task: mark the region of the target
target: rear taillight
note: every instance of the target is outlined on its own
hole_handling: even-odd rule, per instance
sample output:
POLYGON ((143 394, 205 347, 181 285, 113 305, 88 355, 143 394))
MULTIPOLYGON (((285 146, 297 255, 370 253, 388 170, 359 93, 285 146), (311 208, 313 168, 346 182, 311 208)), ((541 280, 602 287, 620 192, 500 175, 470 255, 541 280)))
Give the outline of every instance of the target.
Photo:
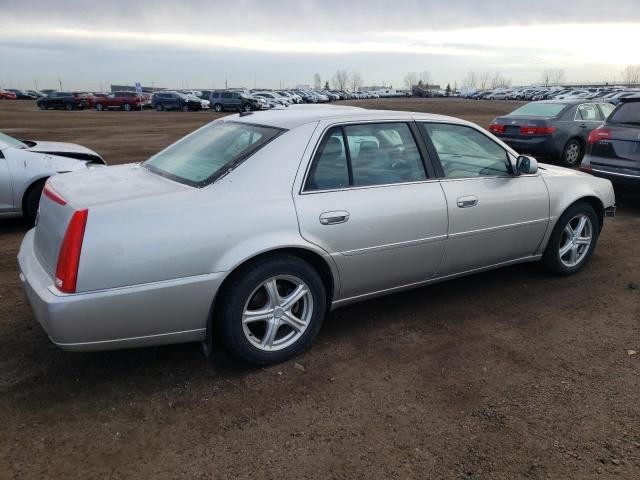
POLYGON ((520 129, 520 135, 551 135, 556 131, 556 127, 547 127, 525 126, 521 126, 520 129))
POLYGON ((579 167, 579 170, 586 173, 592 174, 592 167, 589 165, 585 166, 583 166, 579 167))
POLYGON ((588 144, 592 144, 602 140, 611 140, 611 131, 607 129, 596 129, 591 131, 588 137, 588 144))
POLYGON ((492 133, 499 133, 501 134, 505 132, 505 125, 498 124, 496 123, 492 123, 489 127, 489 131, 492 133))
POLYGON ((88 209, 75 211, 70 221, 60 248, 56 270, 55 283, 56 287, 61 291, 67 293, 75 293, 76 289, 79 264, 81 253, 85 229, 88 216, 88 209))
POLYGON ((43 191, 43 194, 50 199, 56 203, 60 204, 61 205, 66 205, 67 201, 50 186, 49 182, 48 180, 45 184, 43 191))

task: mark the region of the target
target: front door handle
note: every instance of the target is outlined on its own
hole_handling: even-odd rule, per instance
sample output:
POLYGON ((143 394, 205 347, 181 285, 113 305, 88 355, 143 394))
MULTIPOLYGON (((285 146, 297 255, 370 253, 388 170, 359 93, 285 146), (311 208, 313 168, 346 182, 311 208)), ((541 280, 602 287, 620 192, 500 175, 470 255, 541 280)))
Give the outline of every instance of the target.
POLYGON ((580 128, 588 128, 588 125, 587 125, 583 123, 584 124, 580 124, 580 128))
POLYGON ((345 211, 328 211, 330 212, 325 212, 320 215, 319 220, 321 224, 326 225, 332 225, 344 223, 348 221, 349 217, 349 212, 345 211))
POLYGON ((464 197, 459 197, 457 200, 457 206, 460 208, 465 208, 474 207, 478 205, 478 198, 474 196, 462 196, 464 197))

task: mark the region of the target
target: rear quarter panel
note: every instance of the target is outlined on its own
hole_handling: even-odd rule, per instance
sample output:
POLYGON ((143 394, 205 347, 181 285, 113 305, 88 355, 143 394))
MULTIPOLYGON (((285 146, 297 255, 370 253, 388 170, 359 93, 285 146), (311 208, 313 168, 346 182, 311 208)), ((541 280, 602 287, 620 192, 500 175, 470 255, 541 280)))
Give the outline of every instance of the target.
POLYGON ((82 292, 142 284, 218 272, 229 272, 246 260, 269 250, 285 247, 298 247, 323 253, 300 237, 291 189, 296 173, 315 124, 306 124, 282 135, 249 158, 228 175, 203 189, 192 188, 162 195, 120 201, 90 208, 78 278, 78 287, 82 292))

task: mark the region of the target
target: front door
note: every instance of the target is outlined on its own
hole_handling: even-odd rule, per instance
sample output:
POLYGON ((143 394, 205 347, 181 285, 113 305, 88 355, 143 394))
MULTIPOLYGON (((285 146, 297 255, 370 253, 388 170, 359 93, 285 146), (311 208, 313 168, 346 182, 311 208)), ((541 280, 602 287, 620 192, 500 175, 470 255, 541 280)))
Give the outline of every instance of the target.
POLYGON ((470 126, 441 123, 421 123, 420 128, 437 154, 442 170, 441 184, 447 200, 449 216, 448 240, 446 253, 438 276, 445 276, 525 258, 534 255, 540 245, 549 223, 549 200, 546 186, 539 174, 514 176, 511 172, 512 168, 508 152, 486 134, 470 126))
POLYGON ((433 277, 442 259, 446 242, 447 220, 446 202, 439 182, 428 177, 409 122, 355 124, 331 127, 324 134, 315 153, 300 193, 293 195, 302 236, 331 254, 339 270, 341 286, 340 300, 382 291, 427 280, 433 277))
POLYGON ((14 211, 15 209, 13 201, 13 190, 11 176, 6 159, 4 156, 2 151, 0 151, 0 212, 7 212, 14 211))

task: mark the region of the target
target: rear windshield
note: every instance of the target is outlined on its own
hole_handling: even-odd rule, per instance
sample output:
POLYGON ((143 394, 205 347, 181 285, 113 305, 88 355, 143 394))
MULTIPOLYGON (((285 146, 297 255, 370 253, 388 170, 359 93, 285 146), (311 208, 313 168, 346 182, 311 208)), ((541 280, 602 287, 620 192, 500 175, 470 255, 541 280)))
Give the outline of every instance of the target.
POLYGON ((554 117, 560 113, 566 106, 566 104, 544 103, 533 102, 522 106, 510 113, 509 116, 523 116, 546 117, 554 117))
POLYGON ((173 180, 193 186, 200 187, 211 183, 254 153, 281 133, 283 129, 227 121, 210 124, 185 137, 149 159, 143 165, 150 170, 173 180))
POLYGON ((640 125, 640 102, 633 101, 635 102, 629 102, 621 103, 611 114, 607 119, 607 124, 623 124, 640 125))

